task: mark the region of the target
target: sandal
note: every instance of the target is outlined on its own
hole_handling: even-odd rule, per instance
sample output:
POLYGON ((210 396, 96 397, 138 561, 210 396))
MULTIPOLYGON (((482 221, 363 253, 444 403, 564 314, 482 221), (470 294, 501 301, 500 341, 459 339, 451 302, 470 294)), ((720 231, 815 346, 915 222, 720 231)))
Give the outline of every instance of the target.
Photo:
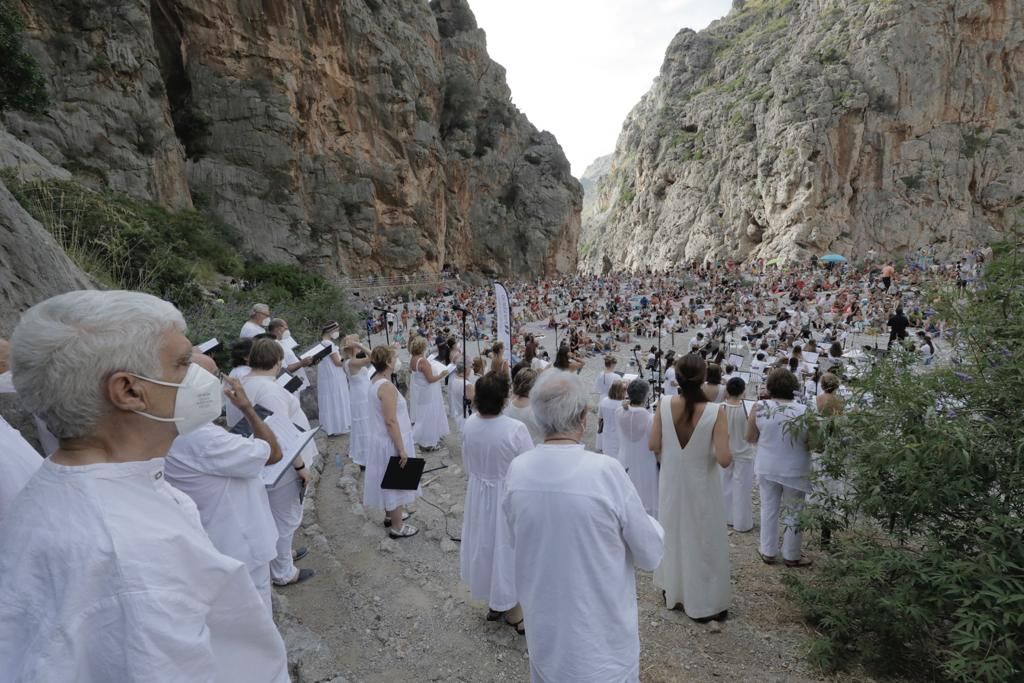
POLYGON ((282 587, 296 585, 314 577, 315 575, 315 570, 304 568, 299 570, 295 578, 287 583, 281 584, 276 584, 277 586, 282 587))
POLYGON ((776 563, 776 556, 767 556, 759 552, 758 550, 758 554, 763 563, 768 565, 772 565, 776 563))
POLYGON ((810 567, 814 564, 813 560, 802 555, 798 560, 784 560, 784 566, 791 568, 805 568, 810 567))
POLYGON ((502 611, 497 611, 489 608, 485 619, 490 622, 498 621, 506 612, 502 611))
POLYGON ((301 547, 293 551, 293 562, 297 562, 303 558, 308 554, 308 547, 301 547))
MULTIPOLYGON (((393 525, 390 517, 386 517, 384 521, 384 527, 389 528, 393 525)), ((403 522, 411 516, 412 512, 407 511, 403 511, 402 518, 403 522)))
POLYGON ((521 619, 517 622, 511 622, 506 619, 505 623, 515 629, 517 633, 522 636, 525 636, 525 632, 524 619, 521 619))
POLYGON ((388 535, 393 539, 407 538, 415 535, 418 533, 418 529, 412 525, 404 524, 398 531, 390 530, 388 535))

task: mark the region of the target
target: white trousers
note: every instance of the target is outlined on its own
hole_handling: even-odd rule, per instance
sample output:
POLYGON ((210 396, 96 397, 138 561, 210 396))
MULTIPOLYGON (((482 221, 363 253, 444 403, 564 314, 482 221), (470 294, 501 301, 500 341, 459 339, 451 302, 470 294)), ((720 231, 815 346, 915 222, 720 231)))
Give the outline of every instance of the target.
POLYGON ((249 567, 249 573, 251 578, 256 589, 264 603, 269 614, 273 617, 272 606, 271 575, 269 564, 263 564, 256 567, 249 567))
POLYGON ((736 531, 743 532, 749 531, 753 528, 752 513, 752 491, 754 471, 754 461, 734 459, 730 466, 720 470, 720 475, 723 492, 726 523, 732 525, 736 531))
POLYGON ((783 518, 784 530, 782 546, 782 555, 784 560, 797 561, 801 556, 801 536, 798 526, 798 515, 803 506, 806 493, 763 478, 759 477, 761 512, 760 551, 764 556, 775 557, 779 552, 779 517, 781 512, 783 518))
POLYGON ((279 585, 285 584, 295 579, 297 571, 292 558, 292 542, 294 534, 301 522, 303 509, 299 498, 298 477, 290 469, 275 486, 267 489, 271 511, 278 531, 277 556, 270 562, 270 571, 273 582, 279 585))

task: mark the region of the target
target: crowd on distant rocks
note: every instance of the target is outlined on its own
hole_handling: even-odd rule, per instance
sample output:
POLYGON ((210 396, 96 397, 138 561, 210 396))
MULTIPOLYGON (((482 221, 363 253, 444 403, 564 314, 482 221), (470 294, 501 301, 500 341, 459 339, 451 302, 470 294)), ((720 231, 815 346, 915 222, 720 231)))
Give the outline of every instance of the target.
POLYGON ((833 417, 846 411, 847 385, 877 356, 897 345, 925 366, 957 354, 956 329, 943 317, 940 297, 968 297, 991 253, 975 250, 941 263, 924 249, 895 262, 868 254, 855 264, 839 256, 804 264, 696 262, 665 272, 572 276, 506 284, 511 300, 512 337, 500 339, 493 289, 449 279, 441 290, 419 298, 385 296, 373 301, 358 330, 325 319, 319 339, 296 340, 267 303, 254 302, 237 338, 192 345, 183 316, 171 303, 137 292, 76 291, 45 300, 24 313, 9 343, 0 339, 0 385, 35 417, 44 457, 0 417, 0 546, 18 550, 0 556, 0 669, 13 680, 288 681, 287 653, 271 612, 272 593, 316 578, 300 564, 310 549, 292 547, 312 466, 319 455, 313 435, 347 436, 348 458, 361 467, 362 504, 381 513, 381 535, 415 544, 414 512, 424 455, 457 439, 467 480, 459 572, 474 598, 486 603, 485 620, 502 620, 526 637, 533 680, 635 681, 640 677, 635 568, 653 572, 667 609, 681 609, 694 621, 727 620, 731 598, 728 534, 753 531, 753 486, 759 487, 759 559, 797 569, 810 566, 798 519, 812 488, 815 457, 806 432, 791 426, 807 412, 833 417), (221 344, 229 346, 230 367, 218 367, 210 354, 221 344), (315 391, 316 415, 306 414, 300 396, 315 391), (595 419, 596 443, 587 442, 595 419))

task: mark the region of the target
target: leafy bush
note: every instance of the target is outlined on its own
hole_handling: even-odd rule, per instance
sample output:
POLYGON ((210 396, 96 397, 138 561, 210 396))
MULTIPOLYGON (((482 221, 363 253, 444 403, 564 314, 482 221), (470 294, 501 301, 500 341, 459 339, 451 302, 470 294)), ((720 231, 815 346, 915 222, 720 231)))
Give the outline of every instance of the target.
POLYGON ((481 103, 481 98, 478 85, 474 79, 465 74, 457 74, 449 77, 445 85, 443 109, 441 113, 441 128, 443 135, 447 136, 451 132, 455 130, 467 130, 472 127, 481 103))
POLYGON ((935 680, 972 681, 1018 681, 1024 679, 1024 467, 1020 398, 1024 393, 1024 268, 1019 245, 1012 245, 987 266, 980 290, 959 301, 953 291, 942 292, 946 319, 954 323, 959 364, 921 372, 913 368, 910 354, 896 352, 878 363, 858 385, 848 413, 814 426, 824 446, 823 472, 846 486, 830 494, 817 483, 822 500, 809 511, 807 527, 826 525, 840 531, 832 542, 832 555, 809 578, 788 577, 788 586, 818 634, 811 645, 811 656, 824 668, 835 669, 857 661, 880 673, 935 680))
POLYGON ((7 109, 17 109, 33 113, 42 113, 48 104, 44 78, 35 59, 24 51, 21 35, 24 26, 20 15, 8 4, 7 0, 0 0, 0 111, 7 109))
POLYGON ((73 181, 39 180, 23 182, 6 173, 5 182, 20 203, 51 233, 73 261, 102 285, 150 292, 181 305, 187 305, 202 298, 204 287, 215 285, 215 274, 241 275, 244 265, 238 254, 238 234, 197 211, 171 212, 157 204, 107 192, 95 192, 73 181))
MULTIPOLYGON (((226 290, 220 299, 205 299, 182 309, 189 326, 189 337, 196 343, 215 337, 228 344, 237 339, 242 325, 248 318, 253 303, 268 303, 274 317, 280 317, 287 321, 293 337, 306 347, 319 340, 321 327, 328 321, 338 321, 344 331, 359 332, 357 321, 346 304, 342 291, 322 281, 310 288, 291 294, 279 283, 257 282, 250 289, 234 288, 226 290)), ((223 364, 227 357, 225 353, 216 359, 223 364)), ((281 269, 297 271, 293 266, 282 266, 281 269)))

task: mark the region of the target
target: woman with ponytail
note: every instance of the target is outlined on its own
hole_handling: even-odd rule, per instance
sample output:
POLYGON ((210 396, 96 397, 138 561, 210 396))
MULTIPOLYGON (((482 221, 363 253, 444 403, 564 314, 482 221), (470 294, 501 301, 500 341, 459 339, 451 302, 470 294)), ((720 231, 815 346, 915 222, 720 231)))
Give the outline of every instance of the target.
POLYGON ((665 530, 665 555, 655 574, 655 584, 662 588, 667 607, 674 609, 679 605, 692 620, 703 621, 726 618, 730 599, 728 542, 719 469, 731 465, 727 420, 720 404, 709 402, 702 386, 707 376, 707 364, 698 354, 688 354, 678 359, 674 367, 679 388, 679 396, 666 396, 659 402, 647 445, 657 456, 660 467, 658 518, 665 530))

